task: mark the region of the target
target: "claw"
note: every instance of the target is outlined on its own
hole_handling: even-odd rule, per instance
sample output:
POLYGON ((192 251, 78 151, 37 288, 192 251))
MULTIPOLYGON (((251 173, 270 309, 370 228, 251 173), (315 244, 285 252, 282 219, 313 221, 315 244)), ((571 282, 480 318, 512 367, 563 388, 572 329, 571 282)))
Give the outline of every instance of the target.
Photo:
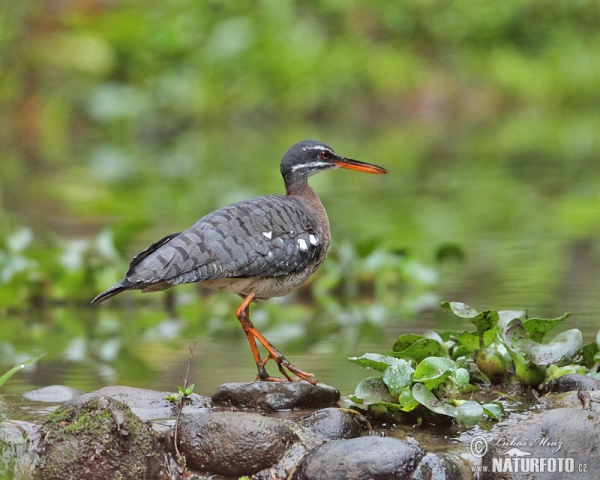
POLYGON ((254 297, 255 293, 251 293, 245 297, 241 305, 235 313, 242 326, 249 342, 257 366, 258 372, 256 379, 263 381, 274 381, 278 382, 285 381, 299 381, 304 380, 314 385, 318 383, 313 374, 302 371, 289 362, 254 326, 249 317, 249 306, 254 297), (266 372, 265 365, 271 359, 277 363, 279 371, 284 375, 285 379, 278 377, 272 377, 266 372), (257 338, 269 353, 265 360, 261 359, 256 343, 257 338), (285 369, 289 370, 295 377, 290 376, 285 369))

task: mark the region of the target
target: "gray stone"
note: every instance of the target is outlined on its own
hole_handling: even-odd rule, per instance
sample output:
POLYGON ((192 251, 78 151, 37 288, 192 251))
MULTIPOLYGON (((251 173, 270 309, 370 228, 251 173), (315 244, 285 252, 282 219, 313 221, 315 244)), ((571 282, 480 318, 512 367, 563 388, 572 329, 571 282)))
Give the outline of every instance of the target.
POLYGON ((341 479, 352 480, 382 480, 405 479, 409 478, 425 454, 422 449, 416 445, 396 438, 371 436, 345 440, 331 441, 320 446, 305 457, 292 476, 292 480, 337 480, 341 479))
MULTIPOLYGON (((165 398, 175 393, 169 392, 164 392, 124 386, 108 386, 97 391, 97 393, 109 396, 125 404, 137 415, 144 420, 169 417, 175 414, 176 406, 165 398)), ((192 394, 186 399, 186 403, 183 410, 184 414, 198 413, 201 409, 212 408, 213 404, 210 398, 196 394, 192 394)))
POLYGON ((208 412, 182 417, 178 431, 179 450, 185 455, 187 464, 190 468, 223 475, 235 476, 250 475, 276 464, 298 438, 289 425, 282 421, 255 413, 235 412, 208 412))
POLYGON ((149 425, 142 421, 125 405, 108 396, 95 393, 80 396, 58 408, 43 424, 40 457, 37 470, 38 477, 45 480, 86 479, 121 480, 147 478, 159 479, 167 477, 161 472, 162 464, 162 456, 159 445, 149 425))
POLYGON ((295 382, 259 382, 229 383, 221 385, 212 397, 212 401, 218 406, 232 406, 252 409, 275 410, 286 410, 302 408, 321 408, 335 405, 340 400, 340 392, 333 387, 323 384, 313 385, 305 381, 295 382))
POLYGON ((600 469, 600 439, 598 435, 600 428, 600 414, 594 411, 569 408, 560 408, 535 414, 513 426, 506 429, 489 443, 489 450, 483 458, 483 465, 488 471, 482 476, 482 480, 508 479, 547 480, 561 480, 567 478, 576 478, 582 480, 596 480, 600 469), (531 460, 540 461, 540 459, 551 459, 551 464, 546 463, 543 471, 530 472, 525 474, 521 470, 531 465, 531 460), (570 472, 565 470, 567 459, 572 459, 574 470, 570 472), (497 473, 499 461, 503 473, 497 473), (563 470, 560 471, 559 463, 563 463, 563 470), (548 470, 554 467, 554 471, 548 470))
POLYGON ((324 408, 297 419, 295 423, 306 429, 311 434, 317 436, 325 440, 335 440, 355 438, 360 436, 363 429, 367 422, 366 418, 359 413, 351 410, 336 408, 324 408))
POLYGON ((600 390, 600 381, 592 377, 580 374, 567 374, 550 381, 542 390, 543 393, 577 391, 589 391, 600 390))
POLYGON ((468 463, 455 456, 449 456, 442 454, 427 453, 421 460, 410 477, 411 480, 444 480, 471 479, 473 474, 468 463))
POLYGON ((54 403, 62 403, 73 399, 85 393, 84 392, 75 388, 61 385, 52 385, 29 391, 24 393, 23 397, 32 401, 54 403))

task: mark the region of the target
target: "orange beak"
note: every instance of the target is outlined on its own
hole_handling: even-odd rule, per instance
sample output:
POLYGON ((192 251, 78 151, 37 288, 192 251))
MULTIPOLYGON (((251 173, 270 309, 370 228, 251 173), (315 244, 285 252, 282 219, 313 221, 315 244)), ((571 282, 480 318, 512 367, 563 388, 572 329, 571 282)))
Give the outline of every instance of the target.
POLYGON ((375 174, 387 174, 388 170, 378 166, 364 162, 342 157, 340 160, 336 160, 335 162, 339 167, 347 169, 354 170, 366 173, 375 174))

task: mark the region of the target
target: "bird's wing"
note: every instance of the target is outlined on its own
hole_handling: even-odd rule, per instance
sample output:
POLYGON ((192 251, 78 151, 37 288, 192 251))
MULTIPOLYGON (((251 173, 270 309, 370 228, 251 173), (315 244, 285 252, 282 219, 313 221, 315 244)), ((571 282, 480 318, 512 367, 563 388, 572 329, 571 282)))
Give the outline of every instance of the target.
POLYGON ((316 233, 316 220, 298 201, 288 197, 272 195, 253 199, 224 207, 202 218, 189 229, 175 236, 169 236, 156 243, 134 258, 127 275, 127 280, 136 283, 150 284, 165 281, 171 284, 187 283, 227 277, 274 277, 301 271, 322 251, 322 240, 316 233))

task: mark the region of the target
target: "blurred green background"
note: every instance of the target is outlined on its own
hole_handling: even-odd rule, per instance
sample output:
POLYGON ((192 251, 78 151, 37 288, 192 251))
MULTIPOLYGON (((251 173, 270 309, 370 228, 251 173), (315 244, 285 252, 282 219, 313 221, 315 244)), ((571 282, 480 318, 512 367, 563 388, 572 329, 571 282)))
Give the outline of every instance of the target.
POLYGON ((253 379, 255 371, 243 332, 233 314, 238 302, 234 295, 210 295, 194 286, 181 287, 170 295, 127 293, 100 307, 88 307, 89 299, 122 277, 131 256, 167 233, 183 230, 201 216, 221 206, 256 195, 283 192, 278 160, 290 145, 307 137, 327 142, 341 154, 389 168, 387 177, 344 172, 326 172, 310 181, 329 211, 333 237, 332 253, 322 270, 298 295, 253 306, 253 320, 296 365, 347 393, 365 375, 345 357, 389 349, 398 333, 457 327, 437 305, 440 299, 466 302, 478 309, 528 309, 535 317, 573 312, 565 328, 581 328, 587 341, 595 337, 600 307, 600 3, 595 0, 417 1, 380 0, 240 1, 27 0, 0 7, 0 364, 5 367, 46 350, 46 357, 4 387, 10 392, 57 383, 90 390, 110 383, 173 390, 187 364, 187 340, 197 341, 194 364, 196 391, 209 395, 221 382, 253 379))

